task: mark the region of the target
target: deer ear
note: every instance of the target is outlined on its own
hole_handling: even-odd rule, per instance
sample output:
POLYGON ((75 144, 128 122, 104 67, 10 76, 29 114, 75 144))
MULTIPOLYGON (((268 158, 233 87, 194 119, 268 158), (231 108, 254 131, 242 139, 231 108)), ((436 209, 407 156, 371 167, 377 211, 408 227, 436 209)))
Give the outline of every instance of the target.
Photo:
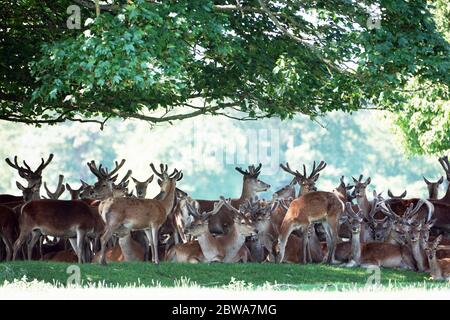
POLYGON ((371 179, 369 176, 364 184, 367 186, 370 184, 371 180, 371 179))
POLYGON ((316 174, 313 178, 313 180, 315 183, 318 179, 320 175, 321 174, 316 174))
POLYGON ((66 188, 69 192, 73 191, 69 184, 67 182, 66 184, 66 188))
POLYGON ((136 185, 139 181, 133 177, 132 178, 133 181, 136 185))
POLYGON ((153 181, 154 177, 154 175, 151 175, 147 180, 147 184, 151 183, 153 181))
POLYGON ((438 181, 438 184, 442 184, 443 182, 443 177, 442 175, 438 181))
POLYGON ((24 191, 25 188, 18 182, 16 180, 16 185, 19 190, 24 191))

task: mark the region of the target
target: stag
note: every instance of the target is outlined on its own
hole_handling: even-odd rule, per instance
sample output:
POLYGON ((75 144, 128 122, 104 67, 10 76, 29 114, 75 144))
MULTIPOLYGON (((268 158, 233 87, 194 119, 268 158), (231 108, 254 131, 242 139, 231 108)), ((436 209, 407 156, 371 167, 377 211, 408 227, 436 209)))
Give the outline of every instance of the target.
POLYGON ((101 238, 101 247, 100 258, 101 264, 105 265, 106 261, 105 252, 106 244, 115 233, 120 237, 126 236, 132 230, 144 230, 149 241, 152 255, 152 259, 154 263, 159 263, 158 250, 159 229, 172 211, 175 200, 176 181, 182 179, 182 172, 175 169, 172 174, 169 175, 166 170, 161 173, 161 187, 165 196, 161 199, 114 198, 109 198, 101 202, 99 208, 102 217, 106 224, 105 232, 101 238))

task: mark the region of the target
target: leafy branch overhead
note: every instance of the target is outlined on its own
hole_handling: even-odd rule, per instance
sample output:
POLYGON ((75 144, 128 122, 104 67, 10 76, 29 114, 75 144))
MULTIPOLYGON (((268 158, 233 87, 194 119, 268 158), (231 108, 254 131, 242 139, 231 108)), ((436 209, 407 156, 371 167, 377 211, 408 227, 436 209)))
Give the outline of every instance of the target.
POLYGON ((144 1, 96 1, 92 0, 50 1, 26 0, 2 13, 3 42, 0 87, 0 119, 35 124, 63 122, 67 120, 103 122, 112 117, 141 119, 153 123, 170 122, 205 114, 218 115, 244 120, 276 116, 287 119, 299 113, 313 117, 335 110, 354 111, 361 109, 379 109, 392 111, 396 124, 405 137, 409 149, 416 153, 433 153, 449 149, 450 141, 449 91, 450 75, 448 8, 445 0, 425 1, 353 1, 331 0, 317 2, 256 0, 240 1, 144 1), (75 3, 81 7, 82 30, 70 30, 66 27, 67 7, 75 3), (367 21, 375 11, 380 17, 380 24, 375 28, 367 21), (37 13, 29 16, 28 9, 37 13))

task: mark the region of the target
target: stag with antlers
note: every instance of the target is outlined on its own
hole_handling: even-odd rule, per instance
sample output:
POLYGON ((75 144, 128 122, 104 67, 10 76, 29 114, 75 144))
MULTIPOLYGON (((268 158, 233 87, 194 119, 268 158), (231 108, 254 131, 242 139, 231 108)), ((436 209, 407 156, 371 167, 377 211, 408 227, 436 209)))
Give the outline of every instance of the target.
POLYGON ((168 175, 167 168, 160 173, 155 170, 152 163, 151 167, 154 172, 161 180, 161 185, 163 196, 159 199, 115 198, 109 198, 101 202, 99 209, 102 217, 106 224, 105 232, 101 238, 101 245, 100 260, 102 264, 106 264, 105 249, 106 251, 106 244, 115 233, 121 238, 128 235, 131 230, 144 230, 150 244, 153 263, 159 263, 158 251, 159 229, 167 219, 168 215, 172 212, 175 200, 176 185, 176 181, 182 179, 182 173, 176 169, 168 175))

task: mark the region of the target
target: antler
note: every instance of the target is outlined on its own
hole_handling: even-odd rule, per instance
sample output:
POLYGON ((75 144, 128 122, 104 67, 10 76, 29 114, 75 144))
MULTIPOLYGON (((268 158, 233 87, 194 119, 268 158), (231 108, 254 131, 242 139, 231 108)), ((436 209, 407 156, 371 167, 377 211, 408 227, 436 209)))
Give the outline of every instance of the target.
MULTIPOLYGON (((38 173, 42 173, 43 169, 45 169, 52 160, 54 156, 52 152, 47 160, 48 161, 44 161, 44 158, 41 158, 41 163, 38 167, 35 172, 38 173)), ((26 166, 25 160, 24 163, 26 166)), ((27 167, 29 168, 28 165, 27 167)))
POLYGON ((17 170, 18 170, 21 177, 24 178, 26 174, 41 174, 43 170, 52 160, 54 156, 52 153, 48 156, 50 157, 45 161, 44 158, 41 158, 41 163, 38 167, 34 172, 26 162, 24 159, 23 163, 25 167, 23 167, 18 164, 17 156, 18 155, 14 156, 14 162, 13 164, 9 158, 4 159, 8 165, 17 170))
POLYGON ((391 193, 390 189, 388 189, 388 195, 390 198, 403 199, 407 194, 407 190, 406 190, 399 196, 394 196, 392 192, 391 193))
POLYGON ((220 201, 221 199, 226 208, 235 213, 241 216, 243 215, 240 210, 239 210, 232 206, 231 201, 231 199, 226 199, 222 196, 220 196, 220 201))
POLYGON ((447 155, 440 158, 439 157, 439 161, 440 163, 447 175, 447 179, 450 180, 450 164, 448 158, 448 156, 447 155))
POLYGON ((49 198, 50 199, 57 199, 63 194, 65 190, 65 186, 63 184, 64 175, 59 175, 58 184, 56 189, 55 192, 52 193, 48 188, 46 182, 44 182, 44 187, 49 198))
POLYGON ((309 179, 315 176, 326 167, 327 164, 322 160, 316 168, 316 161, 313 162, 313 167, 310 175, 307 177, 306 167, 304 163, 303 166, 303 174, 302 174, 297 170, 294 172, 290 167, 287 161, 286 165, 280 164, 280 167, 285 171, 300 178, 305 179, 309 179))
POLYGON ((287 161, 285 165, 281 164, 280 165, 281 168, 285 171, 295 176, 302 176, 298 170, 297 170, 294 172, 290 167, 288 162, 287 161))
POLYGON ((255 169, 255 166, 253 165, 248 166, 248 170, 245 170, 245 171, 240 167, 235 167, 235 171, 236 170, 245 176, 256 178, 259 176, 262 165, 260 162, 259 164, 255 169))
MULTIPOLYGON (((316 175, 325 168, 327 164, 326 164, 322 159, 316 169, 316 163, 314 160, 313 164, 313 168, 311 173, 308 179, 311 178, 316 175)), ((306 176, 306 168, 304 165, 305 174, 306 176)))
POLYGON ((128 184, 128 180, 132 173, 132 170, 128 170, 127 174, 125 175, 119 183, 118 185, 120 186, 124 186, 124 187, 128 184))

